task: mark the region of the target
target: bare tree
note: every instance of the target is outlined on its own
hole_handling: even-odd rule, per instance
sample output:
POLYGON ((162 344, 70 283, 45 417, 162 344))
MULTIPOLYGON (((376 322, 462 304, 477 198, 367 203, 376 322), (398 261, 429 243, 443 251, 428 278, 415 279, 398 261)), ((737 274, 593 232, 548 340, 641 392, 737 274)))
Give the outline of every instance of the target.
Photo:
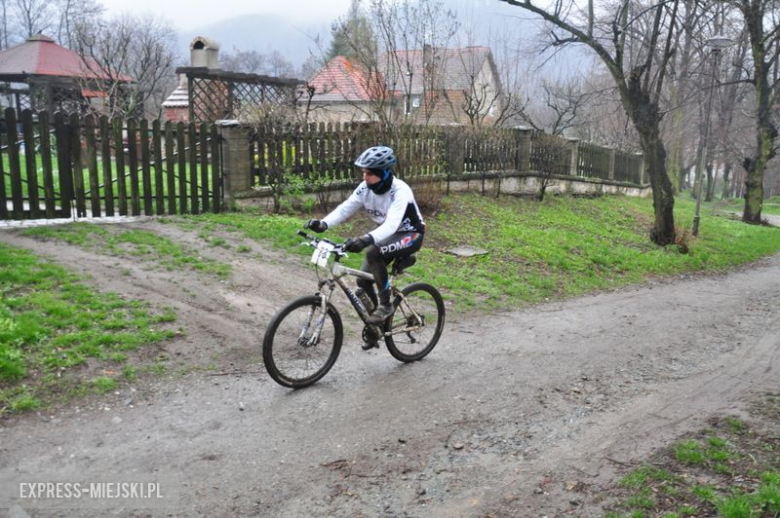
POLYGON ((173 65, 175 58, 175 31, 154 17, 139 18, 126 15, 115 19, 92 26, 80 26, 78 32, 78 50, 90 67, 97 73, 106 77, 102 87, 108 96, 110 114, 143 115, 147 112, 159 115, 161 103, 173 77, 173 65))
POLYGON ((341 20, 334 25, 334 32, 339 33, 340 45, 348 47, 353 62, 360 67, 365 89, 373 93, 369 106, 354 106, 372 119, 377 119, 386 124, 402 119, 422 123, 429 123, 443 98, 441 77, 446 63, 444 50, 452 39, 458 26, 454 13, 435 0, 410 1, 372 0, 366 11, 341 20), (368 25, 354 23, 355 16, 367 19, 368 25), (396 109, 396 98, 401 106, 400 110, 396 109))
POLYGON ((780 68, 777 60, 780 55, 780 6, 775 0, 736 0, 732 3, 741 13, 748 35, 752 57, 751 80, 753 84, 755 97, 755 151, 743 159, 743 166, 747 173, 745 184, 745 202, 742 221, 755 224, 761 223, 761 216, 764 194, 763 178, 769 162, 777 153, 776 142, 778 131, 775 119, 775 112, 778 100, 778 84, 780 80, 780 68))
POLYGON ((324 64, 322 60, 318 58, 314 55, 310 55, 304 62, 301 66, 299 77, 306 81, 310 80, 324 64))
POLYGON ((527 56, 521 49, 519 37, 509 34, 490 36, 489 45, 493 53, 502 91, 502 102, 500 106, 500 112, 497 116, 494 125, 503 126, 524 122, 524 115, 530 103, 529 88, 531 72, 527 56))
POLYGON ((283 54, 276 50, 273 50, 267 59, 267 74, 276 77, 292 77, 295 73, 295 68, 290 61, 285 58, 283 54))
POLYGON ((56 17, 53 4, 48 0, 13 0, 12 6, 14 10, 15 17, 22 37, 27 38, 34 36, 35 34, 47 32, 53 28, 53 21, 56 17))
POLYGON ((105 9, 103 5, 94 0, 58 0, 56 5, 59 7, 59 19, 57 27, 57 38, 60 44, 74 50, 78 49, 78 27, 95 24, 103 13, 105 9))
MULTIPOLYGON (((737 155, 734 139, 735 119, 742 119, 739 109, 744 102, 749 92, 748 85, 742 82, 744 66, 749 48, 746 30, 736 37, 736 44, 732 49, 731 57, 722 60, 726 70, 719 71, 718 75, 725 78, 725 82, 717 91, 718 98, 716 114, 717 120, 715 127, 715 138, 718 148, 718 153, 724 165, 722 198, 726 198, 730 196, 731 175, 737 155)), ((736 123, 741 125, 741 120, 736 123)))
POLYGON ((584 73, 588 78, 582 85, 584 97, 581 105, 577 111, 578 116, 575 124, 570 130, 569 135, 578 139, 632 152, 641 152, 641 147, 638 135, 623 106, 617 89, 612 78, 599 69, 584 73))
POLYGON ((444 96, 450 106, 453 120, 460 120, 463 113, 471 126, 478 127, 488 123, 494 126, 499 126, 507 120, 512 114, 510 107, 506 105, 506 98, 500 79, 500 73, 490 48, 471 45, 465 48, 458 48, 447 51, 447 57, 450 61, 448 75, 450 79, 461 78, 446 86, 444 96), (446 91, 460 88, 459 97, 451 98, 446 91))
POLYGON ((259 74, 264 74, 267 72, 268 62, 267 56, 254 50, 242 51, 234 46, 232 54, 228 53, 223 53, 220 57, 220 67, 226 70, 237 72, 259 74))
MULTIPOLYGON (((691 141, 690 128, 694 125, 696 116, 692 108, 694 100, 700 103, 696 94, 699 90, 692 83, 692 73, 701 60, 696 61, 696 51, 701 49, 697 41, 699 36, 695 30, 685 30, 682 35, 682 42, 677 51, 669 61, 669 76, 665 87, 666 105, 669 115, 664 122, 663 134, 668 146, 668 173, 675 189, 680 191, 686 188, 687 172, 693 164, 687 151, 691 141)), ((684 14, 681 21, 683 27, 695 28, 699 26, 703 10, 697 8, 696 0, 685 0, 684 14)))
POLYGON ((430 122, 443 98, 443 80, 447 65, 446 50, 456 33, 459 26, 455 13, 436 0, 427 0, 395 2, 388 0, 374 0, 371 9, 371 17, 374 23, 374 32, 378 37, 383 53, 380 58, 379 71, 385 76, 389 90, 400 93, 403 105, 403 115, 407 118, 426 125, 430 122))
POLYGON ((594 51, 611 75, 619 92, 621 101, 639 136, 652 189, 655 220, 650 236, 652 241, 661 246, 675 243, 674 208, 674 192, 666 170, 666 151, 661 135, 662 114, 659 103, 669 63, 683 30, 679 23, 680 0, 672 0, 647 6, 630 0, 623 0, 605 7, 605 12, 597 17, 594 2, 590 0, 583 11, 575 1, 559 1, 546 8, 535 5, 529 0, 500 0, 538 15, 547 22, 548 45, 559 47, 572 44, 584 44, 594 51))
POLYGON ((539 189, 537 195, 538 201, 543 202, 547 188, 553 184, 553 178, 555 174, 566 174, 568 170, 569 147, 564 139, 558 136, 543 134, 535 138, 533 144, 533 150, 532 163, 537 170, 537 176, 539 184, 539 189))
POLYGON ((0 0, 0 30, 2 30, 2 35, 0 35, 0 50, 5 49, 9 47, 9 35, 8 22, 10 14, 9 9, 9 0, 0 0))

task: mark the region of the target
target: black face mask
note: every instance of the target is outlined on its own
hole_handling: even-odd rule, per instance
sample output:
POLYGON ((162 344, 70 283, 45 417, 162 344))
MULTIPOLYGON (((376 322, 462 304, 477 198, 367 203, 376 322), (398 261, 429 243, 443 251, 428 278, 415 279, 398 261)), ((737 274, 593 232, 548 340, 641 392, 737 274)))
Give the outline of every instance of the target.
POLYGON ((393 175, 389 170, 385 170, 383 175, 382 180, 372 185, 368 185, 369 189, 376 194, 380 195, 386 193, 392 187, 393 175))

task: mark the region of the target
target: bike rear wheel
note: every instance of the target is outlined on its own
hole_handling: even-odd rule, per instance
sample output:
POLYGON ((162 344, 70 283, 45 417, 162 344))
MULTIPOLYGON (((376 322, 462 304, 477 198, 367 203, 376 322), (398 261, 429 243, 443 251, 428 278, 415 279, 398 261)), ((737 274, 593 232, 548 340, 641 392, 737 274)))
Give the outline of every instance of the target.
POLYGON ((431 352, 437 343, 443 330, 445 319, 445 306, 440 293, 431 285, 424 283, 415 283, 405 287, 401 291, 404 297, 398 296, 394 299, 395 312, 385 325, 385 343, 391 355, 400 361, 407 362, 419 361, 431 352))
POLYGON ((302 388, 313 384, 322 378, 333 366, 340 352, 343 339, 343 326, 339 313, 333 305, 329 304, 323 316, 321 296, 305 296, 293 301, 275 315, 267 328, 263 343, 263 356, 265 367, 272 379, 283 386, 291 388, 302 388), (318 340, 313 339, 319 318, 325 318, 318 340))

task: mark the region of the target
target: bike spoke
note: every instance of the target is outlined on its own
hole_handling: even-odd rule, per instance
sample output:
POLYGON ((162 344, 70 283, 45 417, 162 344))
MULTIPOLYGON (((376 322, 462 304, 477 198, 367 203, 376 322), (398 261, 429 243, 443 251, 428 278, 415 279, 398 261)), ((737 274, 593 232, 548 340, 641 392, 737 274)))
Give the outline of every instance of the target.
POLYGON ((393 340, 397 349, 402 353, 408 355, 414 355, 420 352, 428 345, 435 335, 438 316, 436 302, 430 294, 424 291, 415 291, 405 296, 394 313, 390 331, 393 336, 393 340))
POLYGON ((274 338, 274 361, 279 372, 286 377, 293 379, 304 379, 319 371, 327 361, 332 349, 330 345, 334 339, 334 330, 330 320, 326 318, 319 333, 318 339, 311 345, 312 339, 318 331, 317 325, 322 308, 312 306, 300 308, 290 314, 280 325, 274 338))

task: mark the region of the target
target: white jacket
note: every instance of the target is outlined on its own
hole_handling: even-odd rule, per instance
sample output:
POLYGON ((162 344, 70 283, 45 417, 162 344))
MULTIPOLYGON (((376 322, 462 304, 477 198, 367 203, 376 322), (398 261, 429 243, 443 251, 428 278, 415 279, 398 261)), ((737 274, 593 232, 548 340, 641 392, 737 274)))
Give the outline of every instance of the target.
POLYGON ((343 222, 360 209, 364 208, 369 217, 380 226, 369 233, 373 238, 375 243, 379 243, 397 232, 424 232, 425 224, 410 187, 403 181, 394 177, 390 189, 382 194, 377 194, 370 190, 364 181, 358 186, 348 199, 343 202, 322 220, 331 228, 343 222))

